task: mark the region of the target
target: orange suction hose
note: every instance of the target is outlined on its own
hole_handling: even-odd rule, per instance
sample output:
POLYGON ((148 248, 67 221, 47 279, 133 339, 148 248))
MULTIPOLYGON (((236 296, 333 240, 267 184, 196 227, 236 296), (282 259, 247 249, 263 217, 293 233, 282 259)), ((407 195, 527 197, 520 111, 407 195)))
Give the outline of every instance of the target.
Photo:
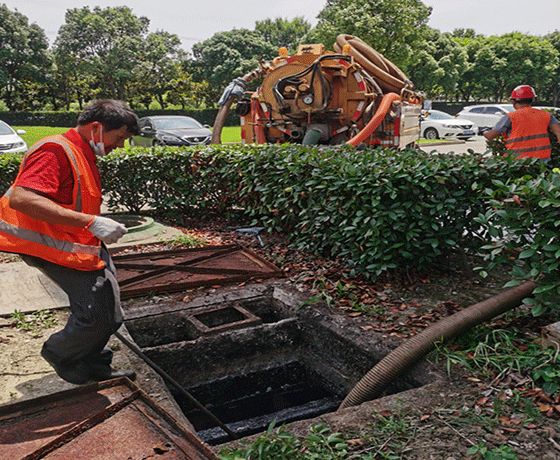
POLYGON ((400 100, 400 96, 395 93, 386 93, 383 97, 377 110, 372 118, 362 130, 352 138, 345 143, 348 145, 357 146, 371 135, 380 124, 385 117, 393 102, 400 100))

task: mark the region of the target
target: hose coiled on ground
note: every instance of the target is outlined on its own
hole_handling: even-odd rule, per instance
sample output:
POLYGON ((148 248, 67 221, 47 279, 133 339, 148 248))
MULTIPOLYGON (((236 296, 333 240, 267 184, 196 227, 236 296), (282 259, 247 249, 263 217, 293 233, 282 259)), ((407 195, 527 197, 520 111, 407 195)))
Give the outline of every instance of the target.
POLYGON ((379 397, 386 387, 436 347, 436 344, 449 340, 477 325, 520 305, 523 299, 531 295, 537 284, 532 281, 527 281, 517 286, 491 298, 471 306, 448 317, 429 327, 417 335, 411 338, 387 355, 368 372, 355 386, 346 397, 339 408, 339 410, 361 404, 365 402, 379 397))

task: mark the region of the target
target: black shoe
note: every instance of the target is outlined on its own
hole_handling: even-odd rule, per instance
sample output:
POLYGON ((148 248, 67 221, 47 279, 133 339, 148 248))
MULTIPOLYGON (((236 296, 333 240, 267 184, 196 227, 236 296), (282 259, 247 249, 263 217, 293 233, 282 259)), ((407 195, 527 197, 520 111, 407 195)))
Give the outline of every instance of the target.
POLYGON ((111 368, 109 365, 100 365, 87 363, 89 370, 89 376, 92 380, 97 381, 103 381, 122 377, 126 377, 133 381, 136 379, 136 375, 134 371, 128 370, 119 370, 111 368))
POLYGON ((44 347, 41 351, 41 355, 53 368, 59 377, 68 382, 77 385, 81 385, 87 383, 90 379, 89 371, 85 365, 81 363, 77 363, 76 365, 62 365, 56 364, 48 351, 44 347))

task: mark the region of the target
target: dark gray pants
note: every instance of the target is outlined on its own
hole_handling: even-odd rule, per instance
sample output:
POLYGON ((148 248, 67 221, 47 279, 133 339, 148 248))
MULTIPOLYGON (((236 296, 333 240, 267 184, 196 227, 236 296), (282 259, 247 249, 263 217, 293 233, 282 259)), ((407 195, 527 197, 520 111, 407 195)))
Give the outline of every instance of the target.
POLYGON ((93 271, 79 271, 55 264, 36 257, 22 255, 23 260, 29 265, 36 267, 62 288, 69 298, 71 314, 64 329, 51 335, 43 346, 43 351, 58 365, 71 366, 81 361, 93 364, 110 364, 112 359, 112 352, 106 345, 112 333, 118 329, 123 321, 122 311, 120 303, 120 293, 115 274, 115 269, 106 247, 103 244, 101 255, 106 264, 105 269, 93 271))

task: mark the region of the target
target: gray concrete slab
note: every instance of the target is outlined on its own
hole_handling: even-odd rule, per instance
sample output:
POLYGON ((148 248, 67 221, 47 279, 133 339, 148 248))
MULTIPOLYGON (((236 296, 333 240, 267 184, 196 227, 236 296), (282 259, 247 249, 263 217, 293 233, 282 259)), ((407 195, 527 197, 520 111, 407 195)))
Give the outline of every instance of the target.
POLYGON ((18 311, 27 313, 40 310, 62 308, 69 306, 68 296, 54 283, 50 279, 37 269, 29 266, 23 262, 11 262, 9 263, 0 264, 0 316, 6 316, 18 311))
MULTIPOLYGON (((37 269, 29 266, 23 262, 0 263, 0 316, 8 316, 17 311, 27 313, 36 311, 69 307, 68 296, 54 283, 50 279, 37 269)), ((159 223, 155 223, 145 230, 129 232, 116 243, 108 246, 110 252, 114 253, 131 246, 172 241, 183 232, 179 229, 165 226, 159 223)))

